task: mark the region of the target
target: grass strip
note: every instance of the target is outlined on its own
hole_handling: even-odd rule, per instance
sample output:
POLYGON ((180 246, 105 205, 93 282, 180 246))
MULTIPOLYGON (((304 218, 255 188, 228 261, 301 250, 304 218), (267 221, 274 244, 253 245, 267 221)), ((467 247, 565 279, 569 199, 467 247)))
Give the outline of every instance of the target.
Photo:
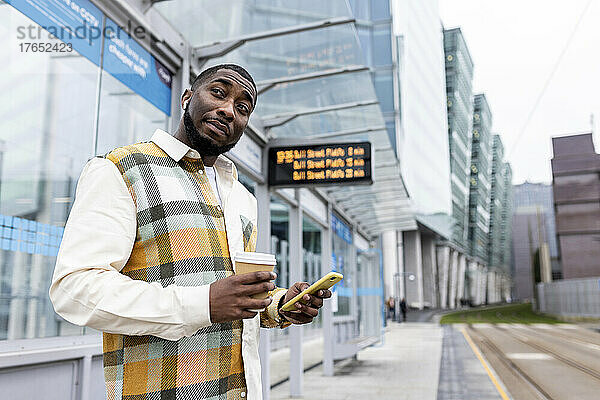
POLYGON ((510 304, 498 306, 483 307, 446 314, 440 320, 440 324, 464 323, 468 324, 485 323, 495 324, 500 323, 512 323, 533 324, 537 323, 556 324, 563 322, 553 317, 533 312, 531 303, 521 303, 517 304, 510 304))

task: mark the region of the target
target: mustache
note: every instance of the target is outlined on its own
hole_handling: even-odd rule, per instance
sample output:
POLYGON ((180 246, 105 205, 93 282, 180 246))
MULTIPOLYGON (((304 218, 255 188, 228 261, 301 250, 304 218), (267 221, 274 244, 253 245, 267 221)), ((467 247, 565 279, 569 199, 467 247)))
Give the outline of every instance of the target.
POLYGON ((231 133, 230 132, 229 122, 225 121, 218 117, 208 117, 204 119, 204 121, 209 122, 214 121, 212 122, 217 122, 225 128, 227 134, 231 133))

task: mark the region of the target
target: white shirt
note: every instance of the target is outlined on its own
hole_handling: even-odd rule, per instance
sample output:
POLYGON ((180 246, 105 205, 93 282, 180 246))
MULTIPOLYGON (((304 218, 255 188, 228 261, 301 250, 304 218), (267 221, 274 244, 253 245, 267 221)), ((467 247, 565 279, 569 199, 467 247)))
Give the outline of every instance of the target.
POLYGON ((205 166, 205 171, 212 189, 219 204, 220 205, 222 206, 222 203, 219 192, 216 177, 216 173, 214 167, 211 167, 205 166))
MULTIPOLYGON (((130 256, 137 232, 136 206, 117 167, 110 160, 95 157, 86 164, 79 180, 74 203, 65 228, 50 289, 50 296, 56 312, 71 323, 88 326, 105 332, 132 335, 152 335, 171 340, 193 335, 200 329, 210 325, 209 285, 190 287, 173 285, 163 288, 160 283, 134 280, 120 273, 130 256)), ((244 250, 240 215, 245 215, 256 225, 256 200, 237 179, 237 171, 233 163, 224 156, 219 156, 213 167, 214 176, 211 182, 223 209, 229 250, 231 255, 244 250)), ((243 319, 242 354, 249 400, 262 398, 258 349, 260 320, 258 314, 254 319, 243 319)), ((200 158, 199 154, 166 132, 157 129, 151 140, 177 162, 184 157, 200 158)), ((273 301, 265 312, 272 320, 277 318, 277 305, 285 289, 273 295, 273 301)))

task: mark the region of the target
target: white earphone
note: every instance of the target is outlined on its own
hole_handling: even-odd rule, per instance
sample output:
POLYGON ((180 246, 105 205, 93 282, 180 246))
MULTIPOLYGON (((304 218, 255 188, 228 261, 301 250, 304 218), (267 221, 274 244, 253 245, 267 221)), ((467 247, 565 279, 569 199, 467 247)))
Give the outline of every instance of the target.
POLYGON ((184 111, 186 109, 189 102, 189 100, 188 100, 183 103, 183 107, 184 111))

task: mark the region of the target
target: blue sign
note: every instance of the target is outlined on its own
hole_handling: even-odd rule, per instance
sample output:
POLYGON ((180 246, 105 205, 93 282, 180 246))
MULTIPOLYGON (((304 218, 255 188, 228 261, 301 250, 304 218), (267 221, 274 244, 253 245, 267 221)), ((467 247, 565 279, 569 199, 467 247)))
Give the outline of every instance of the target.
MULTIPOLYGON (((100 65, 101 39, 103 28, 103 13, 88 0, 6 0, 6 2, 31 19, 55 37, 66 43, 70 43, 77 52, 97 65, 100 65)), ((25 37, 26 26, 17 33, 25 37)))
POLYGON ((335 234, 348 243, 352 244, 353 240, 352 235, 350 228, 333 214, 331 216, 331 227, 335 234))
POLYGON ((172 76, 170 72, 147 51, 142 47, 113 21, 108 18, 106 20, 103 68, 129 88, 143 97, 162 111, 170 116, 171 98, 171 86, 172 76))
MULTIPOLYGON (((105 70, 128 87, 165 113, 170 116, 172 74, 124 30, 107 17, 88 0, 6 0, 14 7, 61 41, 71 44, 74 50, 105 70), (104 50, 101 66, 101 51, 104 50), (102 49, 102 40, 104 36, 104 49, 102 49)), ((27 27, 18 27, 18 36, 26 37, 27 27)))

